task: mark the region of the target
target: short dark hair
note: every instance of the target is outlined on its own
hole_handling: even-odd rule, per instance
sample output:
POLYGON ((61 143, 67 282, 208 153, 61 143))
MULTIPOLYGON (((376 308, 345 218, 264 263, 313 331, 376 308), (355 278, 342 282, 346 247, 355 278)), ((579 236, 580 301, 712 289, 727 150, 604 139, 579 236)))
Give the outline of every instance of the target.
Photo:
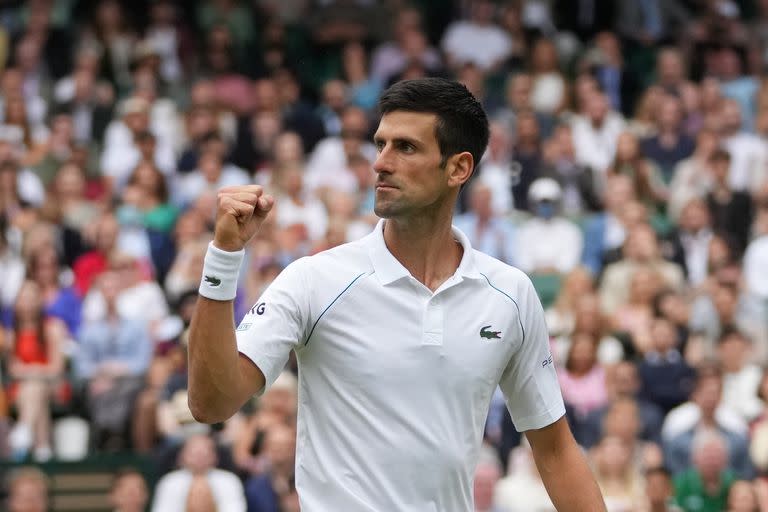
POLYGON ((717 148, 711 155, 709 159, 710 163, 719 162, 731 162, 731 157, 730 153, 726 150, 721 148, 717 148))
POLYGON ((440 165, 444 167, 449 157, 466 150, 472 155, 475 169, 487 146, 489 137, 489 125, 487 116, 480 103, 462 83, 435 77, 401 81, 394 84, 383 93, 379 101, 379 110, 382 115, 395 111, 405 111, 435 114, 438 118, 435 129, 435 133, 442 157, 440 165))

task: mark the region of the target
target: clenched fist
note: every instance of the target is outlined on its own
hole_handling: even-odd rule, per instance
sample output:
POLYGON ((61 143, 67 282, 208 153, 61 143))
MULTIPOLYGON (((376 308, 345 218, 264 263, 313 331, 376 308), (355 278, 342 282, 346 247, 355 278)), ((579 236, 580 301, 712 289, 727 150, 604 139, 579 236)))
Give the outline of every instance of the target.
POLYGON ((214 245, 218 248, 225 251, 240 251, 256 233, 274 204, 274 199, 269 195, 264 194, 262 186, 256 185, 244 185, 223 188, 218 192, 217 201, 217 208, 214 238, 214 245))

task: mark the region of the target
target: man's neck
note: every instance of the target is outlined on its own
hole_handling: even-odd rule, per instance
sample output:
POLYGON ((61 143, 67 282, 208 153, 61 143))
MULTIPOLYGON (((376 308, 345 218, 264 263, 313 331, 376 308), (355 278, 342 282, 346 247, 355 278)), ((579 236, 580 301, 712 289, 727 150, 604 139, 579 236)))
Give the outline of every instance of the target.
POLYGON ((387 219, 384 226, 384 239, 388 249, 397 260, 419 281, 433 291, 454 274, 461 260, 463 253, 463 248, 454 238, 451 227, 450 217, 438 214, 432 219, 425 215, 417 219, 387 219))

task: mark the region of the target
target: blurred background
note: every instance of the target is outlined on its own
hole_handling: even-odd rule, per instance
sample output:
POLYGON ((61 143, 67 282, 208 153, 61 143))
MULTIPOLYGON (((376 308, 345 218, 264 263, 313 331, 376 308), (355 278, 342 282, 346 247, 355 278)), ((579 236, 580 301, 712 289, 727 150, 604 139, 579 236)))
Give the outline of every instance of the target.
MULTIPOLYGON (((225 425, 196 424, 186 405, 186 336, 214 218, 215 192, 223 186, 258 182, 278 198, 275 209, 248 248, 235 306, 238 322, 276 275, 293 260, 360 238, 375 226, 371 135, 377 124, 376 102, 381 92, 397 80, 429 76, 455 77, 483 103, 491 121, 491 144, 460 199, 455 222, 478 249, 522 269, 531 277, 546 309, 552 347, 573 433, 588 455, 611 511, 767 511, 768 505, 768 88, 768 0, 202 0, 198 1, 0 0, 0 501, 2 510, 236 511, 295 512, 299 507, 293 479, 298 372, 293 362, 270 391, 250 402, 225 425)), ((515 431, 500 394, 493 399, 474 486, 477 512, 553 511, 524 439, 515 431)))

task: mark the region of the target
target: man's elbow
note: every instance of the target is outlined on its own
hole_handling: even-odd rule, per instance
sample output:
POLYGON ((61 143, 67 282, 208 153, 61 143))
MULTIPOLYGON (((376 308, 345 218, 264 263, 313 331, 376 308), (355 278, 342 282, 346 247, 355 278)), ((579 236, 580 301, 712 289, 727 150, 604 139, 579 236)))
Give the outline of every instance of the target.
POLYGON ((193 417, 198 423, 211 424, 222 423, 231 417, 233 413, 229 413, 209 404, 202 403, 198 400, 195 400, 191 394, 188 397, 188 406, 193 417))

